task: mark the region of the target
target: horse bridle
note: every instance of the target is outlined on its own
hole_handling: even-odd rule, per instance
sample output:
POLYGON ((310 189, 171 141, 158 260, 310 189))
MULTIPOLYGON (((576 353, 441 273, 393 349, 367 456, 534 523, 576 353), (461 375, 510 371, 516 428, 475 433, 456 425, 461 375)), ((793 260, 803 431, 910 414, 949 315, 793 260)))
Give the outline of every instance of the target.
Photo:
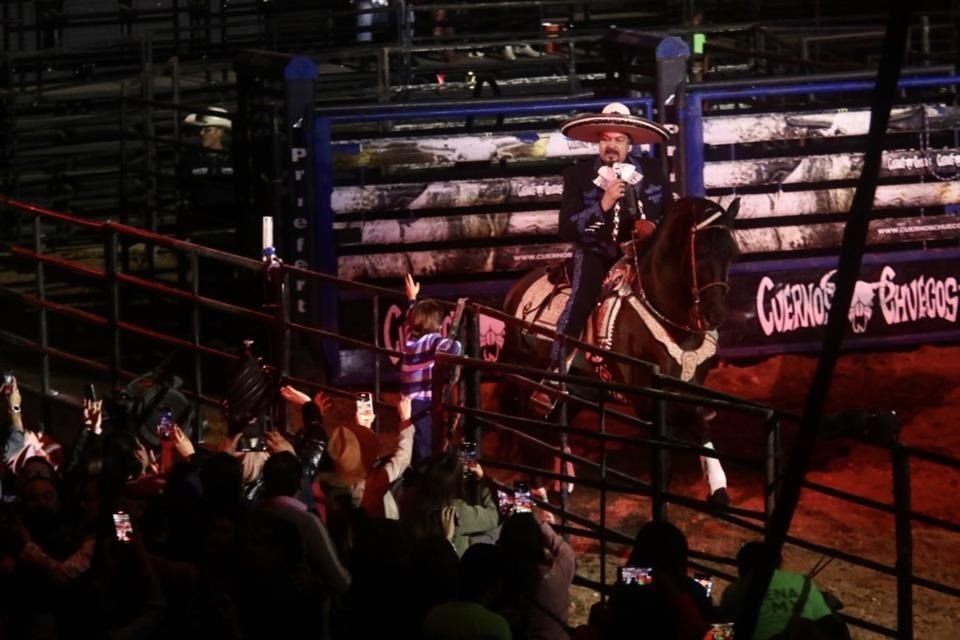
POLYGON ((712 287, 723 287, 725 294, 729 289, 729 285, 726 280, 718 280, 710 282, 702 286, 698 286, 696 253, 695 252, 697 232, 712 229, 719 229, 729 233, 730 228, 722 224, 711 224, 723 215, 724 211, 720 209, 702 222, 691 226, 689 241, 691 293, 693 304, 690 311, 691 323, 697 327, 697 332, 705 332, 709 330, 705 326, 701 310, 701 293, 712 287))
POLYGON ((642 286, 639 264, 639 251, 634 251, 634 259, 637 276, 638 296, 645 305, 658 319, 675 328, 693 334, 704 334, 712 329, 705 326, 701 309, 701 294, 712 287, 723 287, 725 291, 729 290, 729 284, 724 280, 712 281, 702 286, 698 285, 695 247, 697 232, 712 229, 720 229, 730 234, 730 228, 723 224, 711 224, 723 215, 724 211, 719 209, 710 216, 700 223, 691 226, 689 237, 688 249, 690 256, 690 289, 693 302, 689 315, 690 322, 684 325, 674 321, 658 310, 646 296, 642 286))

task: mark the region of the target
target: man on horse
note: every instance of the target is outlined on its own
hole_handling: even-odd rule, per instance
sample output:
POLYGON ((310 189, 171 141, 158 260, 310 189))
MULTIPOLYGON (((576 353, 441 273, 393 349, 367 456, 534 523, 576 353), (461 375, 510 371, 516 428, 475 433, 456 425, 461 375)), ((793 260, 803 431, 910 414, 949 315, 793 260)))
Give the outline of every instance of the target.
MULTIPOLYGON (((605 276, 621 254, 621 243, 633 240, 635 223, 642 234, 649 234, 662 215, 668 196, 667 183, 655 158, 630 156, 631 145, 662 143, 670 136, 662 126, 634 115, 622 103, 611 103, 599 114, 582 115, 569 120, 561 126, 561 133, 576 140, 598 143, 598 157, 591 162, 580 162, 565 171, 560 211, 559 230, 561 237, 573 243, 574 252, 570 272, 570 295, 556 326, 557 332, 578 339, 600 294, 605 276)), ((550 366, 554 370, 559 369, 562 350, 559 341, 552 346, 550 366)), ((535 394, 534 401, 548 407, 553 404, 543 394, 535 394)))

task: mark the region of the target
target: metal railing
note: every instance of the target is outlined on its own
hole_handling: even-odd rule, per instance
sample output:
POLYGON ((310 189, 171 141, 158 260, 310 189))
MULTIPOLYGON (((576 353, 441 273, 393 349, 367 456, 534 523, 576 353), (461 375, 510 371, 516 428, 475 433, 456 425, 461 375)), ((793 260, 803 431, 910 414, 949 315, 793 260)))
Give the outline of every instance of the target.
MULTIPOLYGON (((214 358, 214 371, 222 370, 222 363, 237 360, 237 353, 205 345, 201 338, 202 313, 209 310, 246 324, 251 333, 266 329, 272 345, 266 362, 293 383, 312 388, 321 388, 335 395, 351 395, 316 379, 309 380, 290 375, 289 364, 295 338, 316 338, 336 341, 346 347, 368 349, 381 356, 398 356, 398 352, 380 346, 378 335, 372 344, 290 320, 285 297, 291 276, 359 292, 373 298, 402 299, 402 294, 392 290, 340 280, 323 274, 285 264, 276 265, 273 272, 268 264, 119 223, 93 221, 0 197, 2 216, 26 216, 32 219, 32 243, 30 248, 14 242, 7 244, 6 258, 30 262, 33 266, 32 293, 10 286, 0 287, 0 294, 13 303, 38 310, 36 340, 9 330, 0 331, 0 340, 40 355, 40 394, 49 401, 59 395, 52 392, 50 368, 51 359, 62 359, 108 377, 114 388, 140 374, 127 368, 131 356, 123 349, 126 335, 145 339, 159 354, 176 349, 191 354, 192 377, 185 392, 198 403, 219 407, 221 398, 204 393, 205 370, 214 358), (249 272, 284 286, 272 286, 262 308, 257 309, 202 293, 199 286, 203 278, 201 259, 249 272), (122 295, 125 288, 154 299, 172 299, 189 305, 188 339, 124 319, 129 300, 122 295), (125 268, 120 256, 120 244, 143 243, 148 252, 163 250, 175 255, 187 264, 188 289, 156 279, 148 270, 125 268), (107 331, 107 357, 96 358, 52 345, 49 336, 50 314, 56 314, 77 322, 107 331), (54 222, 71 225, 102 238, 102 252, 93 265, 64 257, 45 248, 46 228, 42 225, 54 222), (93 282, 103 293, 98 303, 105 311, 97 313, 52 300, 47 291, 51 270, 93 282)), ((382 386, 379 368, 371 372, 378 402, 382 386)))
MULTIPOLYGON (((797 417, 658 374, 654 366, 622 354, 603 352, 605 359, 649 371, 649 387, 630 386, 514 364, 488 362, 479 357, 479 314, 509 323, 513 328, 559 340, 565 349, 597 352, 593 346, 520 321, 496 309, 468 302, 464 307, 463 339, 468 347, 466 357, 437 354, 439 363, 461 368, 462 403, 443 402, 439 408, 449 416, 463 415, 463 431, 476 440, 484 428, 508 434, 592 473, 574 478, 560 470, 533 467, 529 463, 486 457, 484 464, 503 471, 568 482, 599 492, 599 517, 574 511, 562 491, 560 505, 541 504, 560 516, 564 532, 598 542, 604 568, 609 544, 627 543, 632 536, 611 526, 606 509, 612 494, 634 495, 650 499, 652 517, 666 517, 668 503, 700 511, 754 534, 762 533, 774 501, 779 473, 781 422, 794 422, 797 417), (542 387, 538 381, 546 379, 606 393, 643 396, 652 401, 654 412, 649 418, 629 416, 611 407, 607 400, 579 402, 597 415, 597 430, 573 426, 561 411, 559 424, 505 414, 480 403, 481 376, 508 379, 528 389, 542 387), (679 452, 715 458, 763 475, 764 511, 719 507, 669 490, 664 458, 667 452, 679 452), (766 454, 760 460, 719 452, 668 437, 667 403, 692 404, 752 417, 759 425, 757 436, 766 454), (649 482, 610 464, 608 446, 649 447, 651 476, 649 482), (607 427, 609 420, 654 433, 647 437, 611 433, 607 427), (587 454, 571 452, 564 447, 567 434, 589 442, 587 454), (559 445, 536 436, 545 432, 560 435, 559 445)), ((229 265, 284 283, 292 276, 351 290, 374 299, 401 299, 400 292, 341 280, 306 269, 281 264, 272 271, 263 263, 116 223, 100 223, 2 198, 2 216, 23 215, 32 219, 33 245, 8 244, 8 256, 33 266, 33 293, 2 287, 0 294, 15 304, 37 310, 35 340, 8 329, 0 331, 0 342, 33 352, 39 360, 43 399, 52 402, 50 360, 62 360, 108 378, 115 386, 138 375, 128 369, 124 336, 137 336, 159 350, 181 349, 191 355, 193 374, 186 392, 196 405, 219 402, 203 388, 204 370, 210 358, 219 363, 236 359, 237 355, 202 343, 202 315, 206 309, 224 313, 234 321, 268 329, 273 343, 271 365, 286 373, 295 336, 313 336, 378 354, 371 375, 378 400, 382 390, 380 360, 399 354, 380 345, 378 336, 371 343, 291 321, 283 300, 284 287, 272 287, 274 297, 265 309, 254 309, 203 294, 197 287, 202 278, 200 258, 229 265), (190 288, 186 290, 125 270, 119 259, 120 239, 141 241, 183 255, 189 264, 190 288), (158 299, 175 299, 190 305, 190 335, 187 340, 126 319, 124 288, 145 296, 159 309, 158 299), (42 222, 74 225, 103 239, 102 265, 90 266, 45 250, 42 222), (48 332, 51 314, 104 329, 109 335, 107 358, 97 358, 53 345, 48 332), (102 289, 103 314, 53 300, 46 288, 51 270, 91 280, 102 289)), ((960 589, 913 573, 912 529, 915 524, 960 534, 960 524, 912 510, 909 466, 914 459, 957 471, 960 461, 946 455, 894 443, 883 446, 891 452, 894 501, 889 504, 809 481, 807 489, 895 516, 897 561, 885 563, 796 537, 787 538, 791 544, 897 579, 897 628, 847 616, 850 623, 888 637, 909 638, 913 631, 913 586, 960 598, 960 589)), ((348 397, 351 393, 319 381, 290 377, 292 383, 348 397)), ((731 565, 732 559, 694 550, 694 564, 731 565)), ((581 577, 580 583, 603 591, 607 585, 606 569, 600 569, 599 581, 581 577)), ((375 310, 370 322, 380 322, 375 310)))

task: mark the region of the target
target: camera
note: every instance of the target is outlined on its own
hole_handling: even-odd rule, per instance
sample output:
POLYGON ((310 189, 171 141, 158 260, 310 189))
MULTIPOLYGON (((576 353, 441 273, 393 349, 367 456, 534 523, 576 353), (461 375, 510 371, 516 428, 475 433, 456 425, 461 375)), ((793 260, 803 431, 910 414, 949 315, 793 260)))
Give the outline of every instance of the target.
POLYGON ((118 511, 113 514, 113 520, 116 538, 119 542, 128 543, 132 540, 133 530, 129 514, 122 511, 118 511))
POLYGON ((460 463, 463 468, 463 472, 465 476, 470 474, 471 472, 470 468, 477 464, 479 456, 478 448, 476 442, 464 441, 459 451, 459 457, 460 463))
POLYGON ((653 573, 653 569, 649 567, 634 567, 627 566, 618 568, 618 580, 619 584, 644 586, 652 584, 654 580, 653 573))
POLYGON ((93 384, 86 384, 84 388, 84 398, 89 401, 95 402, 97 398, 95 388, 93 384))
POLYGON ((238 441, 236 450, 239 452, 248 452, 267 451, 265 431, 259 419, 254 418, 250 420, 242 430, 242 434, 238 441))
POLYGON ((259 435, 243 435, 239 440, 237 446, 237 452, 248 452, 265 451, 267 450, 265 438, 259 435))
POLYGON ((161 441, 172 439, 174 423, 172 411, 166 407, 161 408, 159 420, 157 427, 157 435, 161 441))
POLYGON ((734 637, 734 623, 713 623, 704 638, 704 640, 732 640, 734 637))
POLYGON ((694 575, 694 580, 703 587, 705 591, 708 598, 712 596, 713 582, 713 577, 707 574, 701 574, 699 573, 694 575))
POLYGON ((368 392, 362 392, 357 394, 356 399, 356 410, 358 417, 360 417, 372 420, 374 417, 374 408, 372 394, 368 392))
POLYGON ((497 494, 498 510, 501 516, 505 518, 511 515, 513 507, 513 496, 507 492, 497 489, 497 494))
POLYGON ((514 496, 513 513, 528 513, 532 512, 533 503, 531 497, 529 486, 526 482, 516 482, 514 485, 514 496))

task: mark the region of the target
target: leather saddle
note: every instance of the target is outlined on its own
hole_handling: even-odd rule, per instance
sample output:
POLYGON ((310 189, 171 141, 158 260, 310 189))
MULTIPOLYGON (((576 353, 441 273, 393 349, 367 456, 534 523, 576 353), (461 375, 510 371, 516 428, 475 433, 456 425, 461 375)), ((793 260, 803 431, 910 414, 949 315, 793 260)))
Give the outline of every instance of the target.
MULTIPOLYGON (((585 328, 583 339, 599 346, 603 345, 612 330, 612 323, 620 306, 611 304, 614 300, 627 297, 632 294, 634 281, 637 277, 635 265, 633 243, 624 243, 622 247, 624 255, 613 265, 606 275, 597 304, 585 328)), ((553 302, 556 297, 570 288, 572 279, 572 258, 548 265, 545 270, 546 279, 550 286, 549 291, 532 310, 532 317, 525 318, 534 322, 544 322, 544 312, 553 302)))

